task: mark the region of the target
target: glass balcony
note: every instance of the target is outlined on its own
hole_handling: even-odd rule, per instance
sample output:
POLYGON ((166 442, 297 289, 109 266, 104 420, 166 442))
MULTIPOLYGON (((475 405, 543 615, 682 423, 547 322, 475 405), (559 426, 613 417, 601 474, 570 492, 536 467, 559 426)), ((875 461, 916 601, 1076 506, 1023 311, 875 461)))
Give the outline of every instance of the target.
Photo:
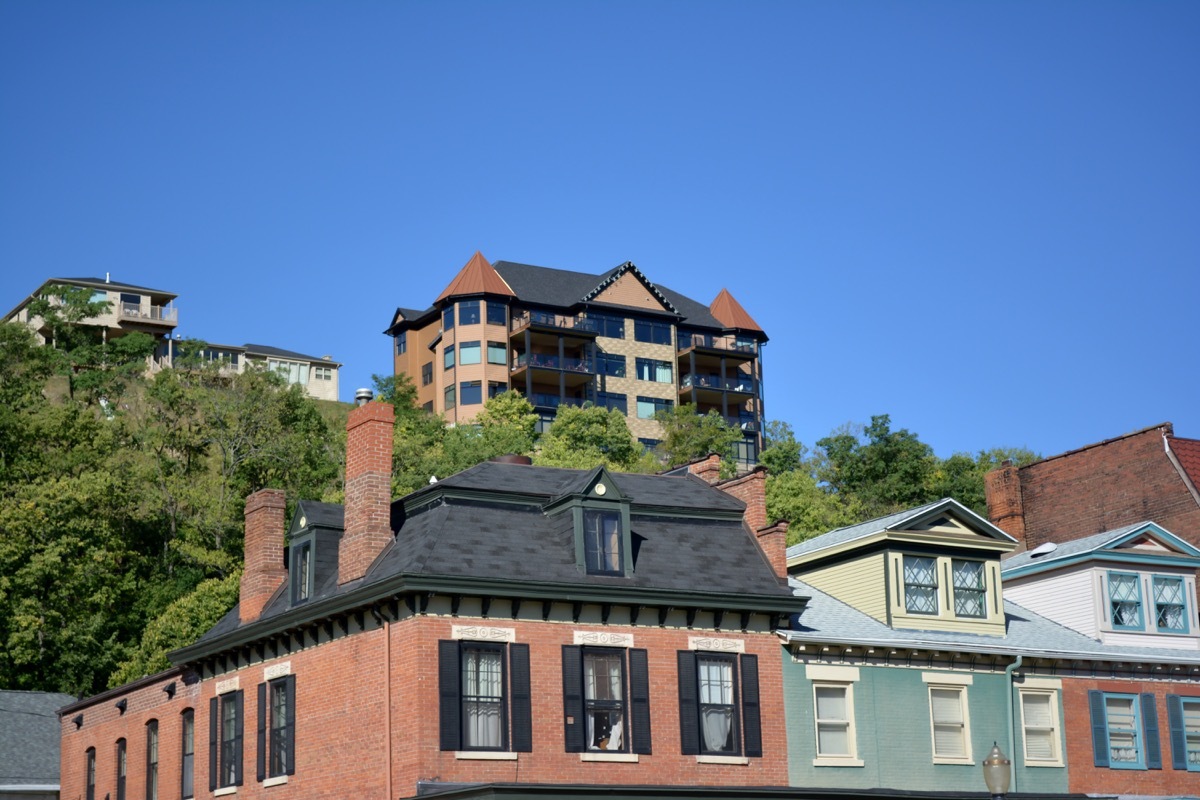
POLYGON ((681 376, 680 385, 681 389, 692 388, 699 388, 746 393, 754 393, 756 389, 756 380, 748 376, 729 377, 723 380, 717 375, 695 374, 689 373, 681 376))
POLYGON ((594 373, 594 363, 588 359, 568 357, 560 357, 556 355, 532 353, 524 353, 516 356, 513 362, 513 371, 529 367, 541 369, 548 369, 587 374, 594 373))
POLYGON ((596 333, 600 330, 600 320, 590 319, 582 315, 569 316, 540 311, 525 311, 512 315, 510 322, 510 330, 515 331, 530 326, 596 333))
POLYGON ((757 354, 757 342, 752 339, 730 335, 720 336, 709 334, 680 332, 678 339, 678 350, 682 351, 692 348, 719 350, 752 355, 757 354))

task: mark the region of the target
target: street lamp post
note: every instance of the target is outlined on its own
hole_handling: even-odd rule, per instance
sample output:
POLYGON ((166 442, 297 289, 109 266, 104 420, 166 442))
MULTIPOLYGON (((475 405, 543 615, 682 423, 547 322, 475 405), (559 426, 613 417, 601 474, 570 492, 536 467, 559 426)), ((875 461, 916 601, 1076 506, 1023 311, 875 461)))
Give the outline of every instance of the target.
POLYGON ((993 747, 982 763, 985 784, 993 800, 1003 800, 1009 789, 1012 773, 1012 766, 1011 762, 994 742, 993 747))

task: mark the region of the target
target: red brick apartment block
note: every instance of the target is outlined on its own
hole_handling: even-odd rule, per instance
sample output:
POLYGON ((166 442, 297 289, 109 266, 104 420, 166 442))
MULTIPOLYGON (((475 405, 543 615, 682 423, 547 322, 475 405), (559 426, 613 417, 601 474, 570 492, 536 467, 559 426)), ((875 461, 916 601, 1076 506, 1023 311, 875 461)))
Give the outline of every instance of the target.
POLYGON ((1200 545, 1200 494, 1195 487, 1200 476, 1200 440, 1175 438, 1171 424, 1164 423, 1018 467, 1004 466, 987 474, 985 481, 990 520, 1031 549, 1045 542, 1062 542, 1145 521, 1154 521, 1195 545, 1200 545))

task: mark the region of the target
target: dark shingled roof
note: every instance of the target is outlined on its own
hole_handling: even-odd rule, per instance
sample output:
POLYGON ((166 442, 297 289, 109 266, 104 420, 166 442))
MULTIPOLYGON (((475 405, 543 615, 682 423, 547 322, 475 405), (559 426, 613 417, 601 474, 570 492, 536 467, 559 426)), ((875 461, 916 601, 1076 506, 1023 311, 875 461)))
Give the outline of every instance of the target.
POLYGON ((66 694, 26 691, 0 691, 0 786, 55 786, 59 785, 60 753, 60 726, 56 711, 74 701, 74 697, 66 694))
POLYGON ((246 344, 242 346, 248 354, 261 355, 269 357, 276 357, 300 360, 306 360, 314 362, 321 362, 337 366, 341 366, 341 364, 330 359, 308 355, 296 352, 264 345, 252 344, 246 344))
POLYGON ((308 526, 318 526, 342 529, 344 524, 344 509, 342 505, 308 500, 300 500, 297 505, 297 513, 307 517, 308 526))

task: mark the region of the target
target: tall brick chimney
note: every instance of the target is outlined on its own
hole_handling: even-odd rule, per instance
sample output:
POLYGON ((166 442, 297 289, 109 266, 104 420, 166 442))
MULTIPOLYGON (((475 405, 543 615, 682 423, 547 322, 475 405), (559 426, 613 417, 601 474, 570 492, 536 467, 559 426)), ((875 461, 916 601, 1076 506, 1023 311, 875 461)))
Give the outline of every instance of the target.
POLYGON ((1026 545, 1026 534, 1019 468, 1015 466, 1009 461, 1005 461, 1002 466, 985 474, 985 492, 989 519, 994 524, 1016 539, 1023 549, 1026 545))
POLYGON ((765 485, 767 470, 762 466, 758 466, 749 472, 741 476, 716 484, 717 488, 745 503, 744 520, 749 529, 756 532, 768 525, 765 485))
POLYGON ((242 625, 257 620, 273 594, 283 583, 287 575, 284 565, 284 551, 286 527, 285 514, 285 492, 275 489, 262 489, 247 498, 245 503, 244 568, 240 582, 239 617, 242 625))
POLYGON ((390 519, 392 456, 394 409, 390 404, 372 401, 359 406, 352 411, 347 422, 344 529, 339 548, 338 565, 338 583, 344 584, 364 576, 370 565, 392 538, 390 519))
POLYGON ((711 485, 717 483, 720 479, 721 455, 714 453, 710 453, 704 459, 693 462, 687 465, 688 471, 697 476, 711 485))
POLYGON ((787 575, 786 553, 787 545, 787 532, 790 524, 786 521, 780 520, 769 526, 758 530, 756 534, 759 544, 776 574, 780 578, 786 579, 787 575))

